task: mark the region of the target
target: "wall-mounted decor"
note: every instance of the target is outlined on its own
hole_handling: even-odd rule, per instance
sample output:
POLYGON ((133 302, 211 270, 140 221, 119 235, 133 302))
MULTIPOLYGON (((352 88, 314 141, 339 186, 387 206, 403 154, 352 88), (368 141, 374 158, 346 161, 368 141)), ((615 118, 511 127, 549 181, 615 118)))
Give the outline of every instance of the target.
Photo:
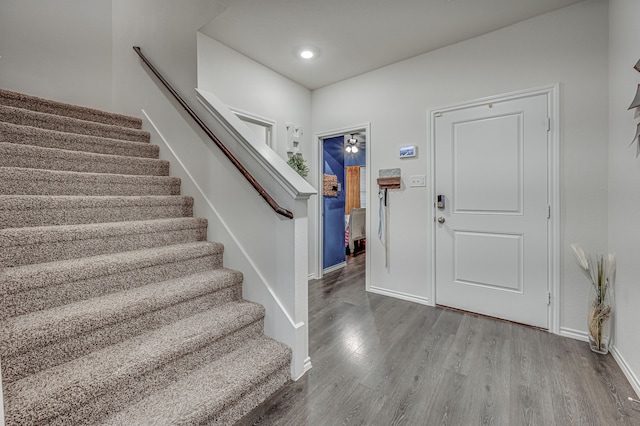
POLYGON ((383 169, 379 170, 379 176, 377 180, 377 183, 380 189, 401 189, 401 168, 394 168, 392 169, 383 169))
POLYGON ((631 109, 640 107, 640 84, 638 84, 637 89, 635 96, 628 109, 630 110, 631 109))
POLYGON ((300 144, 303 133, 302 127, 294 124, 286 123, 287 137, 287 152, 290 154, 296 154, 300 152, 300 144))
POLYGON ((630 145, 630 146, 637 142, 637 146, 636 157, 640 156, 640 123, 638 123, 635 135, 630 145))
POLYGON ((336 197, 338 196, 338 179, 336 175, 323 174, 323 196, 336 197))
MULTIPOLYGON (((640 114, 640 84, 638 84, 634 98, 630 105, 628 109, 636 109, 636 113, 635 117, 638 117, 640 114)), ((636 158, 640 156, 640 122, 637 126, 635 135, 630 145, 630 146, 637 142, 636 151, 636 158)), ((640 73, 640 60, 634 65, 634 69, 640 73)))

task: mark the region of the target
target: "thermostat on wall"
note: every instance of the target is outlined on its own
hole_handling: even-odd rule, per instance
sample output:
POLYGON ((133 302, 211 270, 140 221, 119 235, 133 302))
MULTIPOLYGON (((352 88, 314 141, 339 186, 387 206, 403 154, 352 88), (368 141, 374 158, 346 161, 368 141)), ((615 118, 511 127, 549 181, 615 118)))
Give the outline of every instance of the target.
POLYGON ((415 157, 416 155, 416 147, 414 146, 403 146, 405 147, 400 147, 400 151, 399 157, 402 158, 406 158, 415 157))

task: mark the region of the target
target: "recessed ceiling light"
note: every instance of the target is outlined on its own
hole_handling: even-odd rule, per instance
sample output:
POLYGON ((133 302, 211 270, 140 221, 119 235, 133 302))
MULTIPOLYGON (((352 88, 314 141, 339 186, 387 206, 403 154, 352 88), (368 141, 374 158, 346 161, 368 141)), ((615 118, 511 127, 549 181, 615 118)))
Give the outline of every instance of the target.
POLYGON ((312 50, 306 49, 305 49, 300 52, 300 56, 305 59, 310 59, 314 57, 315 55, 315 54, 312 50))

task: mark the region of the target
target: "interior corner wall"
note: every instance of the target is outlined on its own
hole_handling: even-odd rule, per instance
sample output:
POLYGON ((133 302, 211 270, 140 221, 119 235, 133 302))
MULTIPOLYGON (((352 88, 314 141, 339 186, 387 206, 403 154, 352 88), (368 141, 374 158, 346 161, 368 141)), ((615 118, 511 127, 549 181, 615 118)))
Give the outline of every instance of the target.
POLYGON ((640 311, 638 307, 640 300, 640 262, 640 228, 638 224, 638 213, 640 209, 640 158, 637 154, 637 143, 630 147, 630 143, 640 119, 627 109, 640 83, 640 73, 634 70, 633 66, 640 58, 640 31, 638 31, 638 17, 640 17, 640 3, 636 0, 610 0, 609 19, 610 36, 609 43, 609 81, 610 87, 609 122, 609 251, 617 254, 617 273, 615 285, 614 336, 615 350, 628 370, 636 379, 631 381, 635 388, 636 392, 640 394, 640 336, 638 329, 640 322, 640 311))
POLYGON ((430 278, 431 243, 428 239, 428 229, 433 224, 432 201, 428 197, 431 180, 428 112, 433 109, 483 97, 560 83, 561 250, 560 321, 562 330, 586 332, 585 308, 587 301, 587 283, 572 259, 570 244, 576 242, 592 252, 605 250, 607 245, 607 193, 608 5, 606 0, 588 0, 569 7, 536 17, 493 32, 358 76, 314 91, 312 95, 312 119, 316 133, 344 127, 354 123, 371 122, 371 134, 366 144, 371 154, 371 189, 375 191, 375 179, 380 169, 401 167, 403 190, 390 191, 389 234, 390 266, 385 268, 384 249, 376 237, 377 212, 370 208, 372 219, 368 234, 373 240, 366 246, 371 252, 370 285, 387 293, 427 302, 430 297, 433 284, 430 278), (418 156, 413 159, 399 159, 399 146, 416 145, 418 156), (427 175, 427 187, 408 187, 407 178, 411 175, 427 175))
POLYGON ((52 1, 30 0, 1 0, 0 5, 0 88, 64 102, 108 110, 112 110, 112 0, 60 0, 52 1))
POLYGON ((286 125, 289 123, 302 128, 303 132, 299 147, 305 159, 309 160, 311 155, 311 91, 215 40, 205 34, 199 32, 197 36, 198 44, 198 88, 213 93, 228 106, 275 121, 276 125, 276 137, 274 149, 284 160, 288 159, 287 150, 287 132, 286 125))

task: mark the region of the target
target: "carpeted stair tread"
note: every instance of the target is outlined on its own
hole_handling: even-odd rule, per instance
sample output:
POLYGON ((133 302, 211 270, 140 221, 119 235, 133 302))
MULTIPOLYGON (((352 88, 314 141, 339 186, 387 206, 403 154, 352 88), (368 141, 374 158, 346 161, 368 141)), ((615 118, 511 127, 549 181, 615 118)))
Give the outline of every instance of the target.
POLYGON ((11 143, 20 145, 35 146, 96 153, 146 158, 159 158, 159 147, 150 143, 129 141, 86 135, 82 135, 8 123, 0 122, 0 142, 11 143))
MULTIPOLYGON (((225 336, 262 319, 264 315, 264 308, 259 305, 244 301, 236 301, 189 317, 106 348, 30 376, 6 386, 8 395, 5 401, 5 416, 9 423, 24 424, 40 423, 57 416, 61 416, 82 404, 108 393, 127 394, 129 386, 134 387, 136 383, 155 370, 205 346, 214 344, 225 336)), ((126 421, 120 424, 136 424, 126 421)))
POLYGON ((0 229, 0 249, 6 253, 0 258, 0 264, 6 267, 47 262, 148 248, 181 243, 206 240, 207 220, 202 218, 175 218, 140 221, 114 222, 106 223, 15 228, 0 229))
POLYGON ((57 340, 71 338, 119 322, 140 316, 147 312, 155 311, 229 287, 241 284, 243 276, 240 272, 224 268, 220 268, 188 276, 135 288, 128 290, 25 315, 7 319, 0 326, 0 356, 4 357, 22 353, 48 345, 57 340))
MULTIPOLYGON (((256 390, 273 375, 282 370, 290 360, 290 349, 284 345, 269 338, 262 336, 251 339, 231 353, 194 371, 190 375, 119 412, 106 419, 102 424, 119 425, 125 424, 146 425, 204 424, 212 425, 225 424, 232 424, 257 405, 256 403, 242 407, 237 406, 236 402, 256 390)), ((272 384, 272 393, 285 383, 286 379, 280 383, 272 384)))
POLYGON ((0 195, 84 195, 91 196, 114 195, 180 195, 180 178, 168 176, 145 176, 59 171, 6 167, 0 167, 0 181, 4 184, 0 186, 0 195))
POLYGON ((79 224, 113 222, 132 220, 186 217, 192 216, 193 210, 193 198, 188 196, 59 196, 37 195, 0 195, 0 228, 79 224))
POLYGON ((139 129, 141 128, 142 122, 140 118, 100 110, 96 109, 54 101, 16 92, 0 89, 0 105, 3 105, 46 113, 59 115, 83 120, 139 129))
MULTIPOLYGON (((17 380, 46 369, 51 368, 92 352, 112 345, 150 330, 155 329, 198 313, 206 311, 228 302, 241 299, 242 285, 240 281, 232 285, 189 298, 190 293, 179 293, 180 298, 175 298, 174 302, 159 309, 143 309, 138 316, 125 318, 114 323, 108 324, 65 339, 58 339, 45 346, 28 348, 26 352, 4 356, 2 360, 3 381, 9 382, 17 380)), ((179 279, 188 284, 193 278, 184 277, 179 279)))
POLYGON ((0 142, 0 167, 12 167, 81 172, 135 175, 168 176, 169 172, 169 162, 165 160, 80 152, 53 148, 48 148, 0 142))
POLYGON ((0 279, 0 319, 24 314, 73 302, 145 285, 157 281, 157 276, 168 280, 222 267, 223 245, 215 242, 201 241, 153 248, 52 262, 6 268, 0 279))
POLYGON ((0 121, 21 125, 23 125, 64 132, 96 136, 107 138, 141 142, 150 142, 150 137, 149 132, 138 129, 94 122, 51 114, 0 105, 0 121))
POLYGON ((242 299, 243 274, 223 267, 223 244, 207 242, 207 219, 193 218, 193 197, 180 196, 181 179, 169 176, 169 162, 159 159, 160 147, 152 145, 140 119, 34 97, 0 89, 0 269, 0 352, 5 421, 7 425, 38 424, 60 425, 95 424, 234 424, 290 379, 291 349, 263 335, 265 308, 242 299))

